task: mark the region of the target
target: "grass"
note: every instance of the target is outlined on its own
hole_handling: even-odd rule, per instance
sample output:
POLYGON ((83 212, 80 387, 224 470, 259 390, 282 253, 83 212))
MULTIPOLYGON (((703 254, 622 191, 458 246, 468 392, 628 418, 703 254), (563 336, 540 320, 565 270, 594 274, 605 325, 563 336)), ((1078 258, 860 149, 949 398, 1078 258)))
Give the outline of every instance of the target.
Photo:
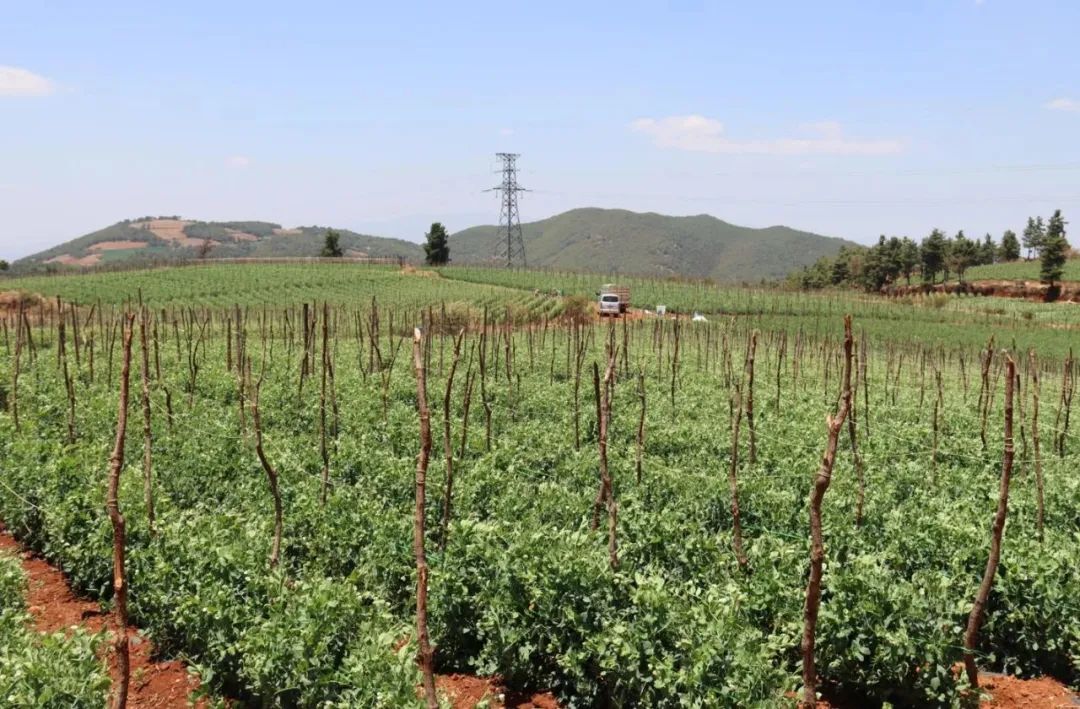
MULTIPOLYGON (((973 267, 967 271, 966 276, 967 280, 979 280, 984 279, 999 280, 1040 280, 1040 263, 1037 259, 1030 261, 1018 261, 973 267)), ((1080 281, 1080 259, 1074 258, 1066 262, 1063 278, 1066 281, 1080 281)))

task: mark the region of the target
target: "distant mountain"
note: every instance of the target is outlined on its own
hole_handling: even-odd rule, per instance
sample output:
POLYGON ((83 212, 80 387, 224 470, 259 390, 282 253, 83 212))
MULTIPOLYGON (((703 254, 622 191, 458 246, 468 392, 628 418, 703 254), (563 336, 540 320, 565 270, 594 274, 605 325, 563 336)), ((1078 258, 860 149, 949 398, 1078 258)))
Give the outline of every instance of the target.
MULTIPOLYGON (((677 217, 615 209, 579 208, 522 226, 529 266, 612 273, 699 277, 731 282, 780 278, 854 243, 780 226, 758 229, 736 226, 707 215, 677 217)), ((121 261, 195 259, 209 242, 208 258, 315 257, 322 249, 326 227, 316 226, 285 228, 278 224, 258 221, 208 222, 169 217, 146 217, 126 220, 17 261, 12 267, 22 270, 52 266, 81 267, 121 261)), ((423 258, 422 246, 405 240, 377 237, 338 229, 346 256, 400 257, 417 262, 423 258)), ((498 228, 479 225, 453 234, 450 241, 453 264, 490 263, 498 228)))
MULTIPOLYGON (((735 282, 782 278, 795 269, 811 264, 822 256, 833 256, 843 246, 855 246, 854 242, 778 226, 759 229, 737 226, 707 215, 677 217, 615 209, 583 208, 573 210, 542 220, 522 225, 528 265, 561 269, 671 276, 707 277, 720 281, 735 282)), ((497 233, 495 226, 477 226, 455 233, 450 238, 451 257, 455 264, 491 261, 497 233)))
MULTIPOLYGON (((25 258, 13 264, 17 268, 29 268, 42 265, 88 266, 125 260, 195 259, 209 239, 209 258, 266 257, 318 257, 323 245, 326 227, 312 226, 287 229, 278 224, 257 221, 221 222, 202 222, 171 217, 126 220, 25 258)), ((420 245, 406 241, 360 234, 338 228, 341 247, 348 256, 401 257, 413 260, 423 257, 420 245)))

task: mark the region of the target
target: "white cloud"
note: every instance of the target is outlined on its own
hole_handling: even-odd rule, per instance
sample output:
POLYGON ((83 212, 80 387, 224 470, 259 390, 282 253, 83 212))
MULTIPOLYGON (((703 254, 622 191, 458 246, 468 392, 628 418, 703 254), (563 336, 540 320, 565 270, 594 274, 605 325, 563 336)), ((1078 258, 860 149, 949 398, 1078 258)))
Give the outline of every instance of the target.
POLYGON ((227 167, 237 169, 243 169, 249 167, 251 163, 251 159, 249 157, 241 155, 235 155, 227 158, 225 162, 227 167))
POLYGON ((501 128, 498 133, 502 136, 510 136, 514 134, 514 130, 511 128, 501 128))
POLYGON ((1046 109, 1070 112, 1080 112, 1080 100, 1062 97, 1052 100, 1045 104, 1046 109))
POLYGON ((55 89, 54 84, 48 79, 23 68, 0 65, 0 96, 41 96, 53 93, 55 89))
POLYGON ((630 124, 631 130, 651 136, 655 146, 689 151, 723 154, 802 155, 879 155, 900 153, 903 147, 899 141, 890 139, 863 140, 844 137, 841 125, 834 122, 803 124, 802 129, 810 135, 803 137, 786 137, 766 139, 736 140, 726 137, 723 122, 700 115, 688 115, 659 118, 640 118, 630 124))

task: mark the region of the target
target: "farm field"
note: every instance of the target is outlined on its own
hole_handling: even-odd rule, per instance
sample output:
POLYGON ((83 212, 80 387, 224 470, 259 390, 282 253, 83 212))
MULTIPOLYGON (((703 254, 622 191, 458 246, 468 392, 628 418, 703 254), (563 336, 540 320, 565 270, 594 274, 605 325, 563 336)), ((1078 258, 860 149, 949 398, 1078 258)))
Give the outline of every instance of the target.
POLYGON ((127 270, 70 276, 34 276, 0 280, 0 290, 21 290, 84 305, 97 304, 113 305, 136 302, 141 294, 145 302, 154 306, 190 306, 212 308, 225 308, 234 306, 293 305, 318 300, 350 305, 369 304, 373 297, 397 307, 422 308, 458 303, 480 308, 487 306, 500 315, 508 308, 541 317, 542 313, 557 314, 559 301, 494 285, 460 282, 439 278, 433 272, 403 271, 397 267, 326 263, 225 264, 212 262, 181 267, 127 270))
MULTIPOLYGON (((618 279, 614 276, 550 271, 452 267, 426 271, 401 270, 396 267, 322 263, 220 264, 210 263, 179 268, 119 271, 70 276, 42 276, 0 279, 0 291, 20 290, 83 305, 136 303, 141 293, 145 303, 154 308, 187 306, 220 309, 235 306, 285 306, 320 301, 357 306, 369 306, 372 298, 397 308, 443 310, 465 319, 479 319, 486 307, 492 320, 537 321, 562 315, 567 301, 551 293, 594 299, 600 284, 618 279)), ((1046 304, 1010 299, 969 296, 909 296, 892 300, 850 292, 810 293, 722 286, 707 282, 692 282, 631 277, 618 280, 631 286, 634 307, 653 309, 663 303, 673 313, 701 312, 712 317, 752 317, 759 328, 803 332, 818 338, 834 329, 836 320, 846 313, 854 315, 862 331, 875 340, 919 342, 929 346, 981 347, 991 335, 1020 349, 1033 348, 1046 355, 1064 356, 1080 335, 1080 308, 1070 304, 1046 304)))
POLYGON ((712 322, 644 320, 575 325, 556 320, 561 301, 534 295, 519 272, 517 282, 447 269, 440 279, 371 268, 324 292, 331 305, 294 306, 332 277, 320 269, 301 274, 276 266, 246 267, 228 288, 214 287, 214 267, 15 282, 21 287, 87 304, 60 323, 5 315, 0 363, 0 520, 21 541, 63 569, 79 592, 110 602, 113 531, 104 509, 123 358, 122 302, 144 297, 150 448, 145 443, 140 317, 134 323, 126 447, 117 503, 125 516, 130 621, 146 631, 165 655, 188 660, 211 692, 258 706, 418 706, 414 516, 417 458, 422 442, 411 327, 420 325, 432 440, 423 519, 430 588, 427 607, 436 672, 502 676, 512 688, 549 690, 563 706, 791 706, 801 683, 800 645, 811 543, 807 501, 841 389, 843 312, 854 310, 853 427, 842 427, 831 485, 821 508, 826 553, 815 648, 821 690, 856 704, 952 706, 967 687, 960 663, 966 624, 987 560, 1002 468, 1006 358, 1016 360, 1019 385, 1014 408, 1016 457, 1001 558, 976 647, 982 669, 1080 682, 1080 441, 1069 421, 1076 362, 1064 359, 1075 335, 1042 306, 973 316, 972 306, 998 307, 997 301, 955 298, 940 307, 865 299, 719 290, 712 322), (529 322, 441 320, 443 301, 502 310, 507 299, 543 313, 529 322), (275 497, 259 451, 276 474, 281 514, 280 552, 275 547, 275 497), (612 351, 610 417, 600 401, 612 351), (611 484, 603 502, 601 439, 611 484), (737 552, 733 505, 737 495, 742 553, 737 552), (453 337, 466 321, 456 368, 453 337), (910 334, 933 329, 932 345, 910 334), (754 337, 754 377, 745 364, 754 337))
MULTIPOLYGON (((980 279, 1036 280, 1040 279, 1040 264, 1039 259, 1028 261, 1019 261, 971 267, 967 273, 967 278, 971 280, 980 279)), ((1080 281, 1080 259, 1072 258, 1065 262, 1063 281, 1080 281)))

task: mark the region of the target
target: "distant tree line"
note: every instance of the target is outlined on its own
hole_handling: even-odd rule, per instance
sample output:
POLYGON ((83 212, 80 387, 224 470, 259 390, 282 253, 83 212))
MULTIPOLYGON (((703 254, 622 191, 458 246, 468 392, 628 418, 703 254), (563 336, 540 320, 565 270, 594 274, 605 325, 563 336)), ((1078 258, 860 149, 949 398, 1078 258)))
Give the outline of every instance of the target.
POLYGON ((835 257, 824 257, 788 277, 790 285, 806 290, 830 287, 855 287, 875 292, 887 285, 902 281, 910 285, 915 278, 924 283, 947 282, 953 276, 963 284, 969 267, 1020 260, 1022 247, 1026 252, 1027 261, 1037 257, 1041 262, 1040 276, 1042 281, 1052 285, 1061 279, 1069 247, 1066 237, 1066 223, 1059 209, 1048 220, 1029 218, 1021 240, 1013 230, 1006 230, 998 242, 988 233, 981 240, 967 237, 962 230, 951 238, 939 229, 935 229, 919 243, 908 237, 881 237, 872 247, 841 247, 835 257))

